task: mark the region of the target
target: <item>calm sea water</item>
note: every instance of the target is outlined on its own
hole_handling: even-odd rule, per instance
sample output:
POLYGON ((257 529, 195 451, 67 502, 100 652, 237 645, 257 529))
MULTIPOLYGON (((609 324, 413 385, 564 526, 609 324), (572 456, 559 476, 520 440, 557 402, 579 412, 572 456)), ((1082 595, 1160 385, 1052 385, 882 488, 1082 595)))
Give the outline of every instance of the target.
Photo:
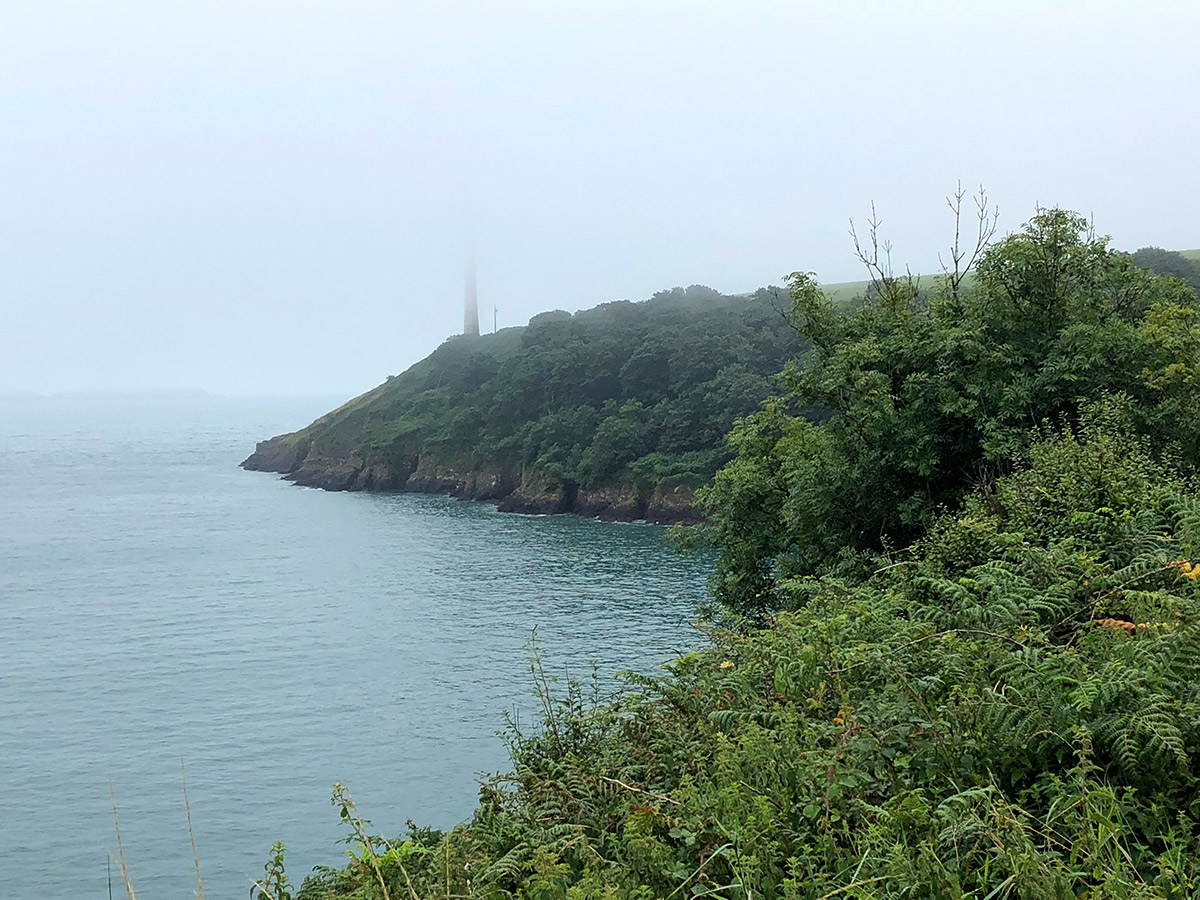
POLYGON ((180 780, 180 758, 185 759, 195 836, 209 900, 246 897, 274 839, 287 843, 290 874, 296 885, 313 864, 337 864, 343 831, 329 802, 331 783, 344 780, 379 833, 400 833, 407 818, 446 828, 473 812, 479 774, 504 769, 503 712, 514 709, 528 719, 535 710, 525 647, 535 628, 552 672, 586 674, 593 659, 605 675, 626 667, 649 671, 698 641, 689 623, 704 589, 705 563, 673 554, 658 527, 610 525, 571 517, 536 518, 498 514, 492 507, 431 496, 340 494, 300 489, 267 475, 236 468, 258 439, 302 425, 332 406, 331 400, 0 400, 0 896, 18 898, 108 898, 107 853, 116 850, 108 783, 115 787, 125 852, 135 889, 143 900, 192 897, 195 885, 180 780))

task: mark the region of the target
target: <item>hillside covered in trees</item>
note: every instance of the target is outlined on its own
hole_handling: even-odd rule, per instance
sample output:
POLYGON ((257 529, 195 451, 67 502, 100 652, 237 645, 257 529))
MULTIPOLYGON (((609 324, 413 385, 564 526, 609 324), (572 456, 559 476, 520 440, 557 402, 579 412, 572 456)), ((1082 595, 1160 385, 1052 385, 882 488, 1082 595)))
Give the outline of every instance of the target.
MULTIPOLYGON (((786 291, 768 287, 749 295, 726 296, 700 285, 660 292, 645 302, 616 301, 574 314, 558 311, 539 314, 529 324, 489 335, 452 337, 427 358, 296 432, 262 441, 243 467, 279 473, 298 484, 328 489, 431 492, 496 502, 505 511, 545 513, 572 512, 620 520, 646 519, 662 523, 692 523, 702 517, 695 495, 733 455, 735 443, 725 440, 733 425, 778 392, 779 373, 808 350, 811 334, 803 322, 812 309, 794 310, 786 291)), ((936 295, 931 279, 889 280, 880 268, 866 281, 813 287, 814 295, 837 307, 853 308, 904 287, 922 304, 936 295)), ((1183 253, 1151 247, 1113 257, 1158 275, 1176 278, 1200 291, 1200 262, 1183 253)), ((800 411, 802 416, 824 416, 831 397, 814 394, 816 402, 800 411)), ((971 286, 976 273, 964 271, 960 290, 971 286)))
POLYGON ((1155 247, 1145 247, 1133 253, 1132 258, 1137 265, 1144 267, 1158 275, 1177 278, 1190 284, 1194 290, 1200 293, 1200 250, 1186 251, 1171 251, 1155 247))
POLYGON ((578 313, 550 312, 535 317, 528 325, 488 335, 451 337, 428 358, 297 432, 262 442, 244 467, 279 472, 300 484, 339 490, 399 490, 449 492, 462 497, 499 501, 506 510, 542 512, 579 512, 611 518, 685 522, 695 517, 694 493, 730 456, 723 439, 737 418, 753 412, 774 390, 773 376, 806 345, 788 321, 786 293, 764 289, 750 296, 724 296, 701 285, 661 292, 644 302, 617 301, 578 313))
MULTIPOLYGON (((1048 209, 983 254, 974 279, 921 291, 906 279, 884 278, 867 301, 836 308, 807 275, 792 278, 793 320, 813 349, 787 368, 777 397, 734 426, 731 458, 700 496, 711 516, 698 532, 722 554, 713 587, 721 606, 706 649, 690 653, 618 697, 598 697, 574 683, 558 693, 534 661, 544 713, 540 726, 510 733, 513 771, 484 783, 475 816, 445 834, 418 828, 395 840, 374 836, 340 784, 333 797, 350 832, 351 862, 304 878, 300 900, 409 897, 664 898, 693 897, 889 900, 1189 898, 1200 890, 1200 333, 1200 304, 1189 283, 1152 274, 1092 235, 1081 217, 1048 209)), ((291 897, 278 846, 256 897, 291 897)))

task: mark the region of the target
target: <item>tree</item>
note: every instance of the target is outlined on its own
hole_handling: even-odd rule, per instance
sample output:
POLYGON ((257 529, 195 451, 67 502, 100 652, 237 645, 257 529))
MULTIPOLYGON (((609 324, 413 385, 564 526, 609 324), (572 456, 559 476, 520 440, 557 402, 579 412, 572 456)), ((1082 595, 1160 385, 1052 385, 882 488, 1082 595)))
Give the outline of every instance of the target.
POLYGON ((835 309, 810 275, 798 273, 791 280, 794 321, 814 350, 785 371, 783 398, 736 426, 730 440, 737 454, 701 496, 711 512, 708 535, 722 551, 713 582, 717 597, 738 613, 760 616, 786 603, 777 586, 791 576, 848 571, 872 554, 901 548, 918 539, 937 509, 955 505, 970 487, 1006 472, 1025 450, 1028 433, 1044 422, 1075 423, 1083 404, 1117 391, 1132 399, 1134 430, 1151 438, 1158 449, 1195 460, 1200 452, 1200 418, 1185 412, 1200 405, 1200 330, 1195 293, 1177 280, 1156 277, 1108 247, 1083 218, 1062 209, 1040 210, 1022 229, 981 252, 973 283, 949 274, 925 292, 913 277, 893 278, 878 252, 877 221, 872 216, 869 247, 858 249, 878 283, 874 295, 853 311, 835 309), (828 415, 819 425, 798 416, 799 409, 816 407, 828 415))
POLYGON ((1200 263, 1178 252, 1165 250, 1157 247, 1146 247, 1140 249, 1131 255, 1133 262, 1137 265, 1148 269, 1157 275, 1177 278, 1190 284, 1194 290, 1200 293, 1200 263))

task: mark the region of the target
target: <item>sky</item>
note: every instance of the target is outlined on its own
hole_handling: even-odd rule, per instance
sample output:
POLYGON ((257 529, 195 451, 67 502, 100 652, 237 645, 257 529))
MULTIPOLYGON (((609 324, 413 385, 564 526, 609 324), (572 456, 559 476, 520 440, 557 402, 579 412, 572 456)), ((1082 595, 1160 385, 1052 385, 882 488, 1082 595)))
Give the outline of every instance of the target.
POLYGON ((875 205, 897 263, 932 272, 953 231, 944 196, 959 183, 986 186, 1005 232, 1019 228, 1040 203, 1083 211, 1120 247, 1200 248, 1200 5, 1193 2, 655 2, 420 2, 272 0, 9 0, 0 4, 0 392, 200 390, 223 394, 356 394, 402 370, 462 328, 464 258, 474 246, 483 327, 523 324, 540 310, 584 308, 692 282, 740 293, 808 269, 828 283, 862 278, 846 231, 875 205))

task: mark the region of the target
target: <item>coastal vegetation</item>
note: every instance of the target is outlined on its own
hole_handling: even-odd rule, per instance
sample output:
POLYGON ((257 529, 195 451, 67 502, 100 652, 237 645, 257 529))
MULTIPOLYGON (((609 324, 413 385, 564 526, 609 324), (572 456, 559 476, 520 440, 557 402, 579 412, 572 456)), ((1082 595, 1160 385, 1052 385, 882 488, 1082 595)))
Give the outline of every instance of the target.
POLYGON ((1138 265, 1146 268, 1158 275, 1177 278, 1188 283, 1200 294, 1200 250, 1186 251, 1171 251, 1156 247, 1145 247, 1132 254, 1133 261, 1138 265))
POLYGON ((703 495, 711 514, 708 530, 721 552, 714 584, 717 598, 742 614, 759 615, 787 604, 775 586, 791 577, 851 571, 877 554, 911 545, 938 509, 954 506, 971 487, 1005 473, 1019 460, 1030 431, 1045 422, 1074 424, 1084 403, 1117 392, 1130 399, 1131 427, 1163 451, 1200 461, 1200 418, 1195 415, 1200 358, 1200 334, 1194 320, 1195 290, 1180 280, 1155 276, 1090 232, 1083 217, 1051 209, 1034 217, 1025 229, 1000 241, 982 257, 969 290, 922 293, 914 279, 882 278, 875 299, 851 310, 836 309, 808 275, 793 275, 791 288, 796 326, 813 342, 813 352, 790 364, 782 375, 783 393, 759 412, 740 421, 729 439, 739 453, 703 495), (815 407, 827 415, 819 424, 802 413, 815 407))
POLYGON ((862 302, 835 308, 808 274, 792 277, 790 321, 814 349, 788 365, 775 396, 733 426, 728 461, 702 496, 710 517, 690 538, 711 541, 722 553, 713 584, 720 614, 707 627, 708 644, 612 697, 574 682, 557 687, 535 658, 530 668, 544 708, 540 724, 508 730, 513 770, 484 782, 474 816, 446 833, 416 827, 394 840, 375 835, 341 785, 332 798, 350 832, 348 865, 314 871, 293 891, 276 847, 256 900, 431 897, 660 898, 1188 898, 1200 892, 1200 456, 1200 305, 1190 284, 1143 269, 1065 210, 1046 210, 981 255, 974 280, 944 278, 930 289, 883 272, 862 302))
POLYGON ((752 413, 774 390, 773 376, 806 346, 803 338, 789 325, 787 293, 768 289, 735 298, 697 285, 658 293, 645 302, 616 301, 572 315, 561 311, 540 314, 525 327, 504 329, 492 335, 452 337, 423 361, 297 432, 263 442, 244 466, 281 472, 298 483, 334 489, 434 491, 497 501, 511 510, 541 512, 575 511, 612 518, 682 521, 694 517, 693 491, 731 457, 723 438, 738 417, 752 413))

